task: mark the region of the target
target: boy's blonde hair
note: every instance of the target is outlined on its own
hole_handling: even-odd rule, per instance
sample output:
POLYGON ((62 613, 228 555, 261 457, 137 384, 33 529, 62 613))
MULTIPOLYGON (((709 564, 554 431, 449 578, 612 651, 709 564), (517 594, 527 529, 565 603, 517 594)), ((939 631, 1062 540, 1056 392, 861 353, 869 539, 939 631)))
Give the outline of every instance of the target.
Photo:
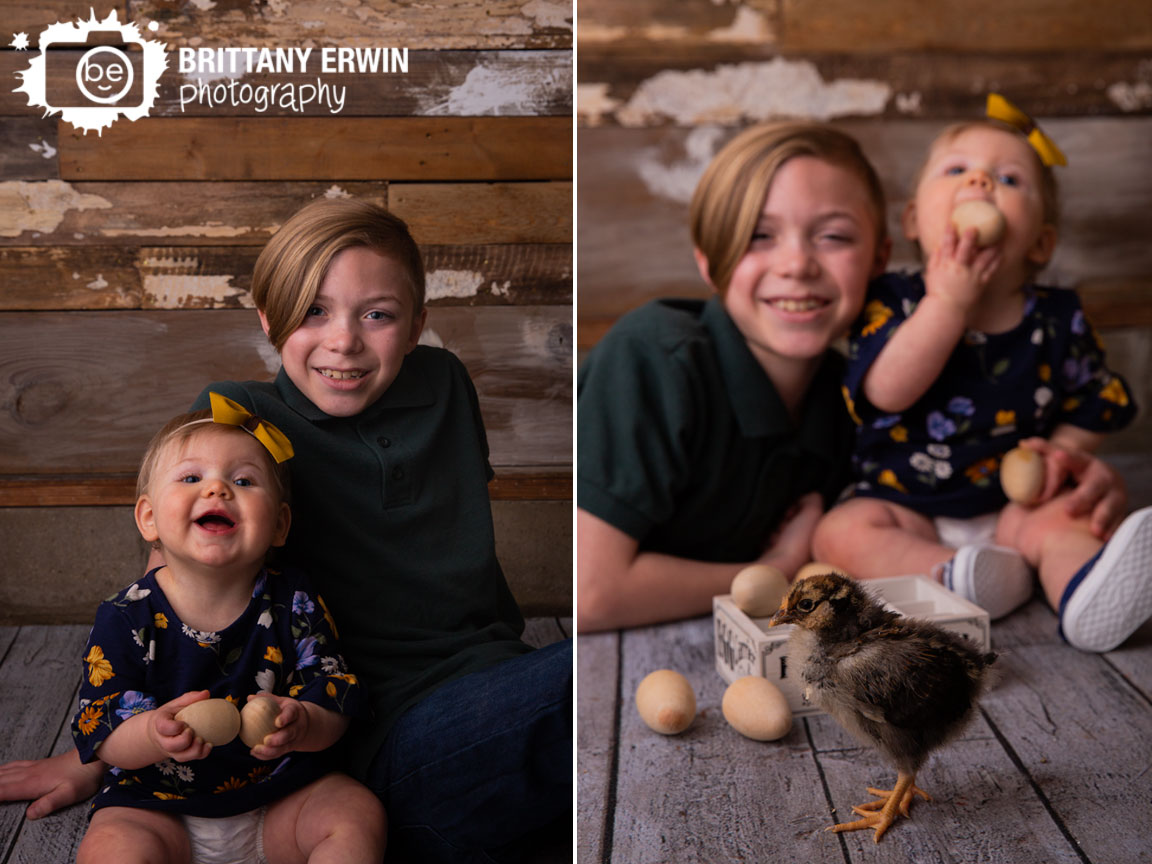
POLYGON ((856 175, 866 187, 875 215, 878 249, 887 238, 885 197, 877 174, 855 140, 846 134, 826 125, 813 123, 772 123, 749 128, 732 139, 714 158, 699 181, 691 203, 690 224, 693 245, 706 257, 711 284, 722 294, 726 291, 734 269, 747 250, 762 210, 769 187, 777 172, 784 163, 797 156, 811 156, 845 169, 856 175))
POLYGON ((409 278, 415 315, 423 309, 425 297, 425 273, 421 254, 404 221, 380 206, 358 199, 317 199, 300 209, 281 227, 264 248, 255 265, 251 289, 253 300, 268 322, 268 338, 278 352, 290 334, 300 326, 313 303, 333 258, 338 252, 351 247, 367 247, 384 255, 400 265, 409 278))
MULTIPOLYGON (((227 434, 240 434, 256 439, 242 427, 213 423, 211 410, 201 410, 178 415, 167 422, 152 438, 145 451, 138 474, 136 489, 137 499, 147 493, 161 455, 169 444, 178 444, 188 441, 195 435, 208 429, 219 430, 227 434)), ((290 476, 286 463, 277 463, 261 444, 260 449, 275 481, 282 501, 290 504, 290 476)))

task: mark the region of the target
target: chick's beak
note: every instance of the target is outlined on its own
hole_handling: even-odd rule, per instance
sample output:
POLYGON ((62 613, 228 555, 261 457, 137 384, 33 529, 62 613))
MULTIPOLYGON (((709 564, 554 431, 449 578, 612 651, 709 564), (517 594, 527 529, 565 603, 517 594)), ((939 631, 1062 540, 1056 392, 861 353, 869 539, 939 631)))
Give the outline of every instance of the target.
POLYGON ((792 623, 795 619, 791 611, 786 607, 786 600, 768 622, 769 627, 792 623))

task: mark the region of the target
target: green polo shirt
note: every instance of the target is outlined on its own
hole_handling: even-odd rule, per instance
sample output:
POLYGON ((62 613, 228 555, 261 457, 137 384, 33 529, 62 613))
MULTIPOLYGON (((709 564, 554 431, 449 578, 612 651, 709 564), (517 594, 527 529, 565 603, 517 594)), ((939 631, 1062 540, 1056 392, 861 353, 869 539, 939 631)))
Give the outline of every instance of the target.
POLYGON ((207 407, 209 389, 225 395, 281 428, 296 450, 291 466, 293 521, 284 555, 308 571, 334 617, 348 662, 372 701, 374 719, 355 725, 348 735, 352 771, 361 776, 398 715, 441 683, 530 650, 519 638, 524 622, 497 561, 487 482, 493 476, 476 392, 462 363, 447 350, 419 346, 404 359, 400 374, 382 397, 362 414, 348 418, 329 417, 308 400, 282 370, 273 382, 217 382, 202 392, 194 407, 207 407))
POLYGON ((578 375, 578 414, 577 505, 638 540, 641 548, 697 560, 735 562, 755 560, 792 504, 805 493, 818 490, 830 505, 847 483, 853 429, 840 394, 842 358, 829 351, 813 382, 797 425, 792 422, 777 392, 717 297, 707 300, 664 300, 652 302, 622 317, 584 361, 578 375))

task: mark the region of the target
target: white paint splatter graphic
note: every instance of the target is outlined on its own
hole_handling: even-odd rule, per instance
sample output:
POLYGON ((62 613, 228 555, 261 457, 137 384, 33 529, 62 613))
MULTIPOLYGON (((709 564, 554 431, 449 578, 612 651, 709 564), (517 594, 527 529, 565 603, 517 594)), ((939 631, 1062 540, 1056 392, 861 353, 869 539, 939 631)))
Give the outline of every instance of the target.
POLYGON ((137 26, 131 23, 121 25, 114 9, 107 18, 98 21, 93 10, 88 21, 56 23, 45 29, 39 38, 40 56, 32 59, 27 69, 16 73, 24 83, 13 91, 28 95, 29 105, 45 108, 45 117, 58 112, 63 120, 86 133, 94 129, 98 134, 122 116, 134 121, 148 115, 158 95, 158 82, 167 65, 164 42, 143 39, 137 26), (61 92, 48 93, 47 59, 51 56, 54 65, 73 62, 71 52, 49 54, 48 49, 54 44, 89 45, 89 35, 117 31, 118 41, 126 46, 139 45, 141 50, 125 52, 96 38, 89 49, 76 62, 74 74, 52 79, 61 92), (135 85, 138 75, 140 80, 139 90, 135 85))

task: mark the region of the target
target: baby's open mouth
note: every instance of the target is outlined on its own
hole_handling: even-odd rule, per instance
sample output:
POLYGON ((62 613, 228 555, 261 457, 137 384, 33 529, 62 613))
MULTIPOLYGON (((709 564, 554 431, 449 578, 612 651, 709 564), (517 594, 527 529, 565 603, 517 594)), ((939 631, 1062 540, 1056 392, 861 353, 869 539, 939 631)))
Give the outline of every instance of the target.
POLYGON ((222 514, 214 513, 210 513, 198 518, 195 522, 202 527, 209 528, 232 528, 235 524, 233 520, 222 514))

